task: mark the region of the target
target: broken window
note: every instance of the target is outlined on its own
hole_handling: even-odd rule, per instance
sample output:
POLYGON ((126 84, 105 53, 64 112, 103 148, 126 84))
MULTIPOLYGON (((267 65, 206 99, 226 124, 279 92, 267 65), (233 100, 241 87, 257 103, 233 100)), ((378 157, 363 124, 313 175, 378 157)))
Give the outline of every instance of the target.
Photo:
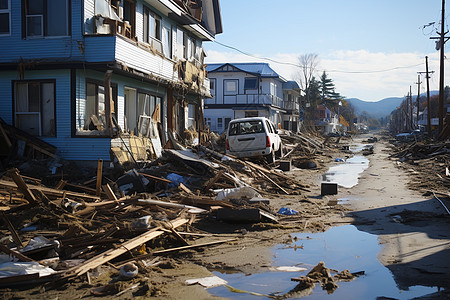
MULTIPOLYGON (((58 36, 65 36, 69 34, 69 9, 70 5, 68 0, 24 0, 23 18, 24 30, 24 37, 30 38, 31 37, 58 36)), ((1 2, 6 0, 0 0, 1 2)))
MULTIPOLYGON (((96 131, 98 135, 102 135, 102 131, 106 128, 106 107, 105 88, 102 82, 88 81, 86 84, 86 99, 77 99, 76 107, 77 115, 77 134, 82 135, 86 133, 96 131)), ((112 94, 111 113, 115 118, 115 106, 117 95, 117 85, 112 85, 112 94)), ((109 134, 104 131, 105 136, 109 134)))
POLYGON ((11 11, 10 4, 10 0, 0 0, 0 35, 6 35, 10 34, 10 9, 11 11))
MULTIPOLYGON (((162 98, 148 93, 142 92, 138 92, 137 103, 137 120, 138 124, 136 124, 138 131, 140 131, 139 128, 142 125, 141 116, 146 117, 155 117, 156 120, 160 120, 160 116, 154 116, 154 113, 158 114, 162 110, 156 108, 161 106, 162 98)), ((134 125, 130 124, 130 128, 134 125)))
POLYGON ((15 116, 15 126, 20 129, 34 136, 56 136, 55 115, 55 81, 46 81, 23 81, 15 82, 14 88, 15 98, 15 116))

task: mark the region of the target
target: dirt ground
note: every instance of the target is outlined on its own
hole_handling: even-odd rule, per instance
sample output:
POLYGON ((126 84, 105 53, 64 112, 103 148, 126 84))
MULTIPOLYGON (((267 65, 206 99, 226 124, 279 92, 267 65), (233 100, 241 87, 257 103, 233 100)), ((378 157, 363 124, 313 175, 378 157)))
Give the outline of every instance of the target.
MULTIPOLYGON (((53 299, 70 299, 98 297, 93 294, 115 295, 119 299, 139 298, 172 299, 219 299, 199 285, 187 286, 184 280, 211 276, 213 271, 237 271, 249 274, 268 271, 272 262, 271 246, 291 240, 290 234, 296 232, 321 232, 331 227, 346 224, 355 224, 359 230, 378 235, 380 243, 385 246, 379 256, 380 262, 391 270, 399 287, 405 288, 416 285, 435 286, 450 289, 450 220, 441 204, 431 196, 423 196, 423 191, 413 190, 409 188, 414 177, 403 168, 399 168, 397 161, 389 159, 390 150, 386 140, 382 139, 374 145, 374 154, 369 156, 370 162, 369 168, 362 173, 358 185, 350 189, 340 188, 338 195, 322 197, 320 189, 321 175, 333 164, 336 157, 349 157, 353 154, 342 151, 340 147, 336 147, 336 151, 315 157, 318 168, 310 170, 295 169, 287 173, 309 186, 310 192, 301 191, 301 195, 270 197, 270 204, 276 212, 280 207, 287 207, 299 211, 298 215, 280 217, 278 224, 263 223, 257 224, 227 224, 208 219, 199 222, 194 226, 205 233, 215 234, 197 238, 196 243, 202 243, 214 240, 234 238, 235 241, 193 250, 189 250, 163 256, 156 260, 149 259, 149 266, 139 265, 139 275, 128 281, 117 280, 119 272, 110 266, 103 266, 90 273, 90 284, 84 276, 64 285, 29 287, 0 290, 0 299, 40 299, 44 296, 53 299), (339 198, 348 198, 353 200, 345 204, 335 204, 339 198)), ((368 136, 357 137, 353 142, 360 142, 368 136)))

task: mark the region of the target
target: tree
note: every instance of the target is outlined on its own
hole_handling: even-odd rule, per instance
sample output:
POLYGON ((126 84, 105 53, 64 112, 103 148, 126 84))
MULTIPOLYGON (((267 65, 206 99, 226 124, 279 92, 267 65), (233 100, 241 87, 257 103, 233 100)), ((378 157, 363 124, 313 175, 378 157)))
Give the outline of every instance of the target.
POLYGON ((322 101, 323 102, 329 99, 334 95, 335 91, 335 86, 332 80, 327 75, 325 71, 324 70, 320 78, 320 97, 322 101))
MULTIPOLYGON (((310 53, 308 54, 303 54, 298 57, 298 60, 300 69, 297 75, 299 83, 300 88, 304 91, 308 91, 312 80, 316 71, 319 62, 318 55, 310 53)), ((307 94, 305 98, 306 102, 311 104, 310 99, 307 94)))

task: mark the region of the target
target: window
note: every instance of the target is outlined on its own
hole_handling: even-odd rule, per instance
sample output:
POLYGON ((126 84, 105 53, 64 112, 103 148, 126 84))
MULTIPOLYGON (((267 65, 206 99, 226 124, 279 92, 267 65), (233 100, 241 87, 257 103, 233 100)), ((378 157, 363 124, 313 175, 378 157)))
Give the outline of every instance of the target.
POLYGON ((195 118, 196 106, 193 104, 188 104, 188 128, 194 128, 195 130, 195 118))
POLYGON ((258 111, 245 111, 245 116, 246 118, 253 117, 258 117, 258 111))
MULTIPOLYGON (((77 114, 77 134, 80 134, 84 131, 100 131, 106 129, 106 107, 105 90, 103 83, 92 81, 86 81, 86 98, 77 100, 76 106, 77 114)), ((117 85, 112 85, 111 96, 113 100, 111 104, 111 112, 114 116, 117 94, 117 85)))
POLYGON ((270 85, 270 94, 276 96, 277 90, 277 85, 275 83, 271 82, 270 85))
POLYGON ((10 0, 0 0, 0 35, 6 35, 10 34, 10 0))
POLYGON ((188 37, 185 33, 184 38, 184 47, 185 53, 184 58, 188 59, 186 60, 191 60, 194 58, 195 46, 195 40, 189 36, 188 37))
POLYGON ((238 80, 236 79, 225 79, 224 82, 224 95, 237 95, 238 91, 238 80))
POLYGON ((215 96, 216 94, 216 79, 210 79, 210 92, 212 96, 215 96))
MULTIPOLYGON (((24 36, 29 38, 32 37, 55 36, 65 36, 69 34, 69 0, 24 0, 23 20, 24 26, 24 36)), ((0 2, 7 1, 9 0, 0 0, 0 2)))
POLYGON ((225 128, 228 128, 229 124, 231 120, 231 118, 225 118, 225 128))
POLYGON ((172 58, 172 30, 169 28, 165 26, 163 26, 162 29, 162 36, 163 54, 168 58, 172 58))
POLYGON ((235 122, 230 125, 229 136, 239 135, 244 134, 248 134, 263 133, 264 129, 263 124, 261 120, 251 120, 253 121, 249 121, 235 122))
POLYGON ((177 27, 176 39, 177 43, 176 50, 176 55, 178 59, 185 58, 185 54, 184 37, 184 33, 182 29, 178 28, 177 27))
POLYGON ((244 90, 256 90, 258 85, 258 82, 257 77, 246 77, 244 83, 244 90))
POLYGON ((151 43, 152 39, 157 39, 155 40, 161 41, 161 18, 146 7, 144 7, 144 41, 147 43, 151 43))
POLYGON ((15 106, 15 126, 20 129, 34 136, 56 136, 55 115, 55 81, 21 81, 15 83, 15 106))
POLYGON ((218 118, 217 121, 217 128, 220 132, 223 128, 223 118, 218 118))

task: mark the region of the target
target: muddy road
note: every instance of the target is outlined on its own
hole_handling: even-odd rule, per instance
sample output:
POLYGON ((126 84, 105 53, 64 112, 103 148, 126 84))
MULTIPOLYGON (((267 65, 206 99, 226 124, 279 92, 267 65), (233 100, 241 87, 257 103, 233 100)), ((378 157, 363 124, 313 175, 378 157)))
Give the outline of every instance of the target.
POLYGON ((292 215, 278 215, 279 223, 235 224, 220 222, 211 218, 199 219, 194 224, 198 231, 195 243, 200 244, 220 240, 234 239, 226 243, 172 253, 137 262, 140 275, 130 280, 118 280, 118 270, 108 265, 103 265, 90 272, 88 282, 84 276, 51 290, 41 286, 0 290, 0 299, 33 299, 50 298, 67 299, 108 297, 112 295, 119 299, 272 299, 300 298, 305 299, 448 299, 450 286, 450 218, 442 204, 431 195, 425 195, 423 190, 410 188, 417 185, 408 165, 390 157, 392 151, 387 140, 380 136, 379 141, 373 144, 373 154, 364 156, 358 151, 363 149, 368 136, 361 136, 344 142, 350 144, 351 151, 344 151, 340 144, 313 158, 318 168, 308 170, 294 169, 284 174, 295 178, 308 186, 308 192, 302 191, 297 195, 262 195, 270 200, 270 205, 276 213, 281 208, 288 208, 299 213, 292 215), (290 279, 306 277, 322 260, 327 268, 323 273, 336 279, 332 290, 324 290, 319 282, 302 291, 298 289, 299 283, 290 279), (187 285, 186 280, 215 276, 227 281, 227 285, 206 288, 198 284, 187 285), (321 183, 323 179, 341 182, 337 195, 321 196, 321 183), (335 277, 345 270, 361 275, 351 280, 345 280, 335 277))

